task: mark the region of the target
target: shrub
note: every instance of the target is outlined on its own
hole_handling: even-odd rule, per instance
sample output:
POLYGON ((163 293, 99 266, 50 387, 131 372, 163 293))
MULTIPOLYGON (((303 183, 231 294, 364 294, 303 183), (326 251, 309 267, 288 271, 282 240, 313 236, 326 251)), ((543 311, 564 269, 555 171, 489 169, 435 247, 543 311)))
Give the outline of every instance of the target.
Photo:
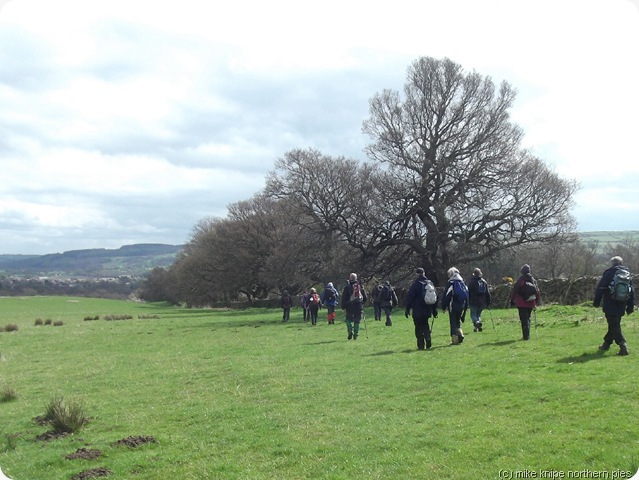
POLYGON ((65 323, 61 320, 57 320, 53 322, 53 326, 63 326, 64 324, 65 323))
POLYGON ((88 316, 84 317, 84 321, 88 321, 99 320, 100 318, 99 314, 94 316, 88 316))
POLYGON ((44 323, 46 325, 50 325, 52 324, 52 320, 49 318, 50 319, 46 319, 44 323))
POLYGON ((16 331, 18 330, 18 326, 15 324, 6 324, 4 327, 4 331, 7 332, 16 331))
POLYGON ((63 433, 75 433, 87 423, 88 419, 85 412, 85 408, 83 402, 75 401, 65 402, 62 397, 56 397, 50 401, 46 408, 44 419, 52 428, 54 433, 60 434, 63 433))
POLYGON ((41 318, 37 318, 35 321, 34 325, 36 326, 40 326, 44 324, 44 322, 41 318))

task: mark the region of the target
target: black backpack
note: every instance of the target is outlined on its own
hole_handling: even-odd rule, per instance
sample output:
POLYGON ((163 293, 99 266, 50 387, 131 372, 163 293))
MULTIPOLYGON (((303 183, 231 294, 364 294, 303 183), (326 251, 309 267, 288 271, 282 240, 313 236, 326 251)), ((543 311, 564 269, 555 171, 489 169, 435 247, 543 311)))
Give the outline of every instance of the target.
POLYGON ((392 294, 392 290, 390 286, 384 286, 381 295, 382 300, 389 301, 387 302, 392 302, 393 295, 392 294))
POLYGON ((526 301, 531 301, 536 300, 538 292, 537 286, 531 281, 525 281, 520 288, 520 296, 526 301))

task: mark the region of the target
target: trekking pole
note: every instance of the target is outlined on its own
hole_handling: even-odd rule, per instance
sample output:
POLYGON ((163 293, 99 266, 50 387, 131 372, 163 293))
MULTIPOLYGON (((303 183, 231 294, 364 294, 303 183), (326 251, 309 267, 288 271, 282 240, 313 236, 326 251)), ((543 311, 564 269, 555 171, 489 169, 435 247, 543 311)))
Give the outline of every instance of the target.
POLYGON ((492 310, 489 308, 488 308, 490 315, 492 325, 495 332, 496 332, 495 324, 494 321, 492 313, 492 310))
POLYGON ((536 308, 533 308, 534 323, 536 338, 538 339, 537 325, 537 321, 536 308))

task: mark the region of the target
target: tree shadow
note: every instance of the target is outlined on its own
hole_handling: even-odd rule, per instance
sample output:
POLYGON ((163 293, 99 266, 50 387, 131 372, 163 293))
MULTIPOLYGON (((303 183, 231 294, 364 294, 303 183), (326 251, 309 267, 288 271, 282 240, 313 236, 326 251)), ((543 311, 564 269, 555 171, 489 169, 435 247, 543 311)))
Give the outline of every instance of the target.
POLYGON ((556 363, 564 363, 568 364, 577 363, 583 363, 594 360, 598 360, 602 359, 606 357, 605 352, 601 351, 594 352, 585 352, 578 356, 571 356, 558 359, 556 363))

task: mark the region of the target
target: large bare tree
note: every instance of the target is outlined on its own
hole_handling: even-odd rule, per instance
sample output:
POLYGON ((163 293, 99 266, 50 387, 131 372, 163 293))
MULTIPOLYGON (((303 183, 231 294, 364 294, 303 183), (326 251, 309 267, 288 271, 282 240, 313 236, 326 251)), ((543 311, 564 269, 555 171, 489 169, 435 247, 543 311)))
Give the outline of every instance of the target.
POLYGON ((574 230, 574 221, 570 214, 576 182, 562 179, 540 160, 521 148, 522 130, 510 120, 509 110, 515 98, 515 92, 506 81, 497 88, 489 77, 464 72, 461 66, 448 59, 419 58, 409 67, 403 96, 387 89, 370 100, 370 118, 364 122, 363 129, 373 140, 366 150, 370 158, 387 166, 388 173, 397 179, 404 188, 397 192, 396 205, 406 200, 401 211, 397 211, 397 237, 411 245, 424 266, 439 272, 454 264, 467 264, 480 261, 513 246, 550 240, 574 230))

